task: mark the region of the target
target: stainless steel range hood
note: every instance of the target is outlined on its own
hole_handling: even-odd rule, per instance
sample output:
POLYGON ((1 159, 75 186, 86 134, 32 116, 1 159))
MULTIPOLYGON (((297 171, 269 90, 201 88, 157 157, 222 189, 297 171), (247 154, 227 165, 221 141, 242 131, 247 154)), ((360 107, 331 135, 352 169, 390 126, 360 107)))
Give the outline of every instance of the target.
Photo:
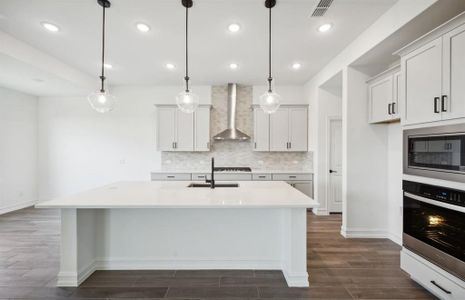
POLYGON ((236 118, 237 96, 237 85, 229 83, 228 86, 228 128, 213 137, 214 141, 249 141, 250 137, 236 128, 236 118))

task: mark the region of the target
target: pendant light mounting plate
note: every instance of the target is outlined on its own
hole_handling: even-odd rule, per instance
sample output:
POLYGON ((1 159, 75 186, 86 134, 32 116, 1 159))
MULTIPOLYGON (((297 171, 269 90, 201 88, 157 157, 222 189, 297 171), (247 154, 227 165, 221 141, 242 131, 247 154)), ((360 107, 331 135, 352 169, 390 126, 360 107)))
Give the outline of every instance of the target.
POLYGON ((268 8, 273 8, 276 4, 276 0, 265 0, 265 7, 268 8))
POLYGON ((98 4, 101 6, 105 8, 109 8, 111 6, 111 2, 108 0, 97 0, 98 4))
POLYGON ((187 8, 191 8, 193 5, 193 0, 181 0, 183 6, 187 8))

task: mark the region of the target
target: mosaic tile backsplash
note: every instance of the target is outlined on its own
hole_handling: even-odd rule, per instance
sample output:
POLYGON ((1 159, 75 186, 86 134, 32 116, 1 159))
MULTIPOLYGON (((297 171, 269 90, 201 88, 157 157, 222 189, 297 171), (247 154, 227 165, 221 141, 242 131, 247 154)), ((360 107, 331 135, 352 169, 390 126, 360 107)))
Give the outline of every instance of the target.
MULTIPOLYGON (((297 153, 275 152, 253 152, 253 114, 251 108, 253 100, 253 86, 238 85, 237 90, 237 105, 236 124, 237 128, 249 135, 252 139, 246 142, 231 141, 217 142, 212 143, 211 152, 162 152, 161 156, 162 160, 162 169, 167 170, 208 170, 210 163, 210 158, 215 156, 215 164, 218 166, 247 166, 253 169, 264 170, 295 170, 312 171, 313 165, 313 155, 311 152, 297 153)), ((227 128, 227 85, 212 86, 212 96, 211 135, 212 137, 223 130, 227 128)))

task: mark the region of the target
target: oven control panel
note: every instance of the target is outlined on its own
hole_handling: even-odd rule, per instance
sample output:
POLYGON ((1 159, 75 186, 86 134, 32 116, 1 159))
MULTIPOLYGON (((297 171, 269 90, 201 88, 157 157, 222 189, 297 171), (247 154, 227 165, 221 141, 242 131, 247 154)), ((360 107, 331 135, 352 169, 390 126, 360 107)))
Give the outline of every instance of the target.
POLYGON ((465 207, 465 191, 458 190, 437 186, 403 180, 403 188, 404 192, 406 192, 434 200, 465 207))

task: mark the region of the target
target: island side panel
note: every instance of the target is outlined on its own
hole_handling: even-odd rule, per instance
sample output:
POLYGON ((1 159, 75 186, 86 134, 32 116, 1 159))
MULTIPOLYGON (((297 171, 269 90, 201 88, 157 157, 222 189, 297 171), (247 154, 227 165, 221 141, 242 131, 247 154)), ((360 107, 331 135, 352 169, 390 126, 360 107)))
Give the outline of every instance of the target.
POLYGON ((95 262, 95 250, 96 246, 95 242, 96 218, 99 210, 87 209, 61 209, 61 251, 60 270, 58 277, 57 285, 64 287, 73 287, 78 286, 97 269, 95 262))
POLYGON ((283 211, 282 251, 283 255, 283 272, 287 282, 290 287, 309 287, 307 267, 307 210, 304 208, 294 208, 283 211))
POLYGON ((227 208, 220 209, 210 208, 195 208, 191 209, 107 209, 98 220, 97 253, 99 259, 98 264, 101 269, 241 269, 281 269, 282 263, 282 248, 280 234, 282 227, 282 209, 252 208, 241 208, 237 209, 227 208))

